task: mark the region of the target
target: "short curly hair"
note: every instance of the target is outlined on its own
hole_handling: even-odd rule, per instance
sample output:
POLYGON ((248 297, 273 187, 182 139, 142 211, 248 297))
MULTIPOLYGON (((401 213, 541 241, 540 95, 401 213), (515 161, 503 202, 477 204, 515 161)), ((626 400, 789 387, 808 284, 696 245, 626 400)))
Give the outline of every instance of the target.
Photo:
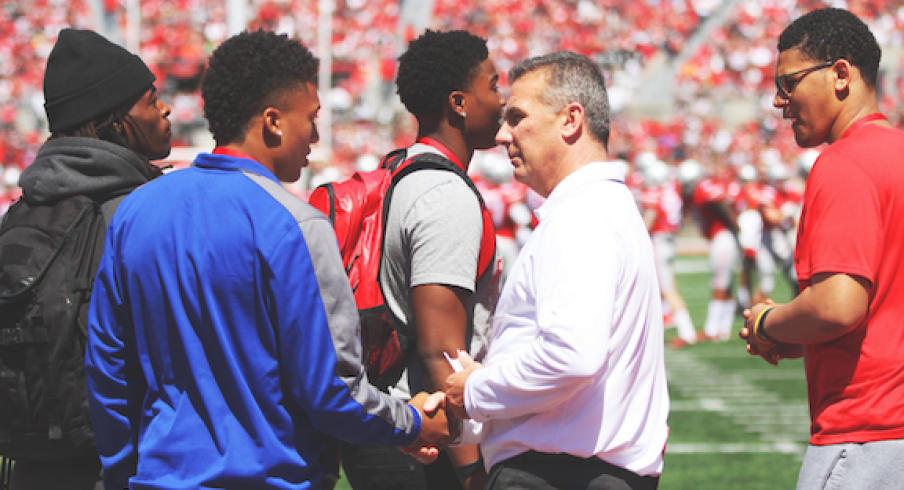
POLYGON ((204 114, 216 143, 220 145, 243 142, 248 125, 252 118, 267 107, 278 107, 288 91, 304 88, 308 82, 315 82, 318 72, 319 60, 300 42, 287 36, 261 30, 243 32, 224 41, 210 56, 209 63, 202 80, 201 91, 204 104, 204 114))
POLYGON ((486 40, 465 31, 456 30, 443 32, 427 30, 424 34, 410 42, 407 51, 399 57, 399 63, 397 79, 397 92, 406 109, 416 117, 441 111, 444 103, 451 92, 468 89, 479 69, 479 65, 489 57, 486 40))
POLYGON ((794 21, 780 35, 778 45, 779 53, 795 48, 800 50, 803 55, 814 61, 829 61, 843 58, 859 69, 866 84, 872 88, 876 87, 881 56, 881 49, 869 28, 865 23, 849 11, 835 8, 823 8, 805 14, 794 21))

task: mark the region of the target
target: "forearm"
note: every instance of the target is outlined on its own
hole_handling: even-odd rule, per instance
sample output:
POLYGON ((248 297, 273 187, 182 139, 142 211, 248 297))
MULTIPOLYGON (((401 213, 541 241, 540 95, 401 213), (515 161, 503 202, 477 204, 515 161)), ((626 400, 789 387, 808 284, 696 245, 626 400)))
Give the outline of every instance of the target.
POLYGON ((447 360, 443 355, 443 352, 449 352, 450 357, 455 358, 458 349, 464 349, 464 346, 447 345, 447 350, 438 350, 425 353, 418 352, 421 365, 422 375, 425 390, 432 392, 443 390, 446 378, 454 372, 447 360))
POLYGON ((843 274, 824 274, 792 301, 786 304, 777 306, 768 313, 760 328, 765 332, 765 336, 776 341, 791 344, 814 344, 832 341, 848 333, 859 325, 868 310, 868 282, 861 278, 857 278, 843 274))
POLYGON ((481 454, 478 445, 466 445, 468 446, 451 447, 447 448, 446 452, 462 484, 465 489, 478 488, 483 488, 487 477, 486 471, 481 460, 481 454))
POLYGON ((435 284, 415 287, 412 293, 417 339, 417 354, 421 364, 425 388, 430 391, 442 390, 446 379, 453 371, 445 357, 445 352, 452 358, 457 357, 458 350, 466 350, 467 314, 465 304, 468 291, 435 284))
MULTIPOLYGON (((509 419, 531 414, 541 413, 559 406, 591 383, 594 375, 582 368, 578 369, 569 360, 580 362, 578 358, 581 354, 576 351, 570 354, 556 358, 546 357, 536 347, 522 355, 478 370, 471 374, 464 389, 464 403, 468 415, 476 421, 485 422, 491 419, 509 419)), ((592 356, 600 357, 598 352, 592 356)))
POLYGON ((479 445, 468 445, 466 446, 449 447, 447 450, 449 458, 453 466, 457 468, 470 464, 480 459, 479 445))

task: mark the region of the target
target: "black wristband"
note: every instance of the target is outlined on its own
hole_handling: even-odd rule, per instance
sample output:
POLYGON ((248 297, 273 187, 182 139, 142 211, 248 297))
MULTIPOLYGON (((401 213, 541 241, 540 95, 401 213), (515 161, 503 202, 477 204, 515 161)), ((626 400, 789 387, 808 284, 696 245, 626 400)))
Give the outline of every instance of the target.
POLYGON ((481 456, 479 459, 471 463, 455 468, 456 476, 461 480, 467 479, 477 473, 484 471, 483 459, 481 454, 481 456))
POLYGON ((757 319, 757 325, 755 325, 755 335, 764 341, 769 342, 776 342, 769 337, 766 333, 764 329, 766 317, 767 317, 774 307, 770 307, 763 311, 757 319))

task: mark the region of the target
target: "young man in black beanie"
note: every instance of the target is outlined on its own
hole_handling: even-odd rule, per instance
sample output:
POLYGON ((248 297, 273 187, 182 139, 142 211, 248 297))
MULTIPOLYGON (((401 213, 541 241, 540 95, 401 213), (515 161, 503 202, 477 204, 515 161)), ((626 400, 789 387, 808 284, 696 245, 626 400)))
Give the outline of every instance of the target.
MULTIPOLYGON (((92 31, 66 29, 61 31, 48 60, 44 79, 45 107, 52 135, 39 150, 33 163, 24 170, 19 180, 24 200, 30 205, 53 205, 63 199, 77 195, 87 196, 98 202, 108 223, 122 198, 132 190, 160 175, 161 171, 149 161, 164 158, 170 153, 170 108, 156 97, 155 77, 140 58, 92 31)), ((77 457, 58 461, 16 460, 9 485, 10 490, 73 489, 92 489, 99 484, 101 466, 90 429, 85 429, 73 440, 78 440, 77 457)), ((84 417, 88 419, 86 394, 84 417)))

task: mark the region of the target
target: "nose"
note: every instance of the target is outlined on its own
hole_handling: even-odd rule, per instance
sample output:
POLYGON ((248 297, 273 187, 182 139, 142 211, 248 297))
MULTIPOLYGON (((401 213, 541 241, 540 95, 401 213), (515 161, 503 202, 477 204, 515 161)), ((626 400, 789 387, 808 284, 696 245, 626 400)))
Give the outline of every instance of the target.
POLYGON ((169 105, 162 101, 163 100, 158 99, 159 108, 164 118, 167 118, 171 113, 171 109, 169 105))
POLYGON ((503 145, 507 146, 511 141, 511 134, 507 124, 504 120, 498 130, 495 137, 495 141, 497 145, 503 145))
POLYGON ((773 99, 773 107, 778 108, 778 109, 782 108, 788 104, 789 100, 781 96, 781 95, 777 90, 773 99))
POLYGON ((317 128, 317 124, 316 123, 312 123, 312 131, 310 143, 313 144, 319 142, 319 132, 317 128))

